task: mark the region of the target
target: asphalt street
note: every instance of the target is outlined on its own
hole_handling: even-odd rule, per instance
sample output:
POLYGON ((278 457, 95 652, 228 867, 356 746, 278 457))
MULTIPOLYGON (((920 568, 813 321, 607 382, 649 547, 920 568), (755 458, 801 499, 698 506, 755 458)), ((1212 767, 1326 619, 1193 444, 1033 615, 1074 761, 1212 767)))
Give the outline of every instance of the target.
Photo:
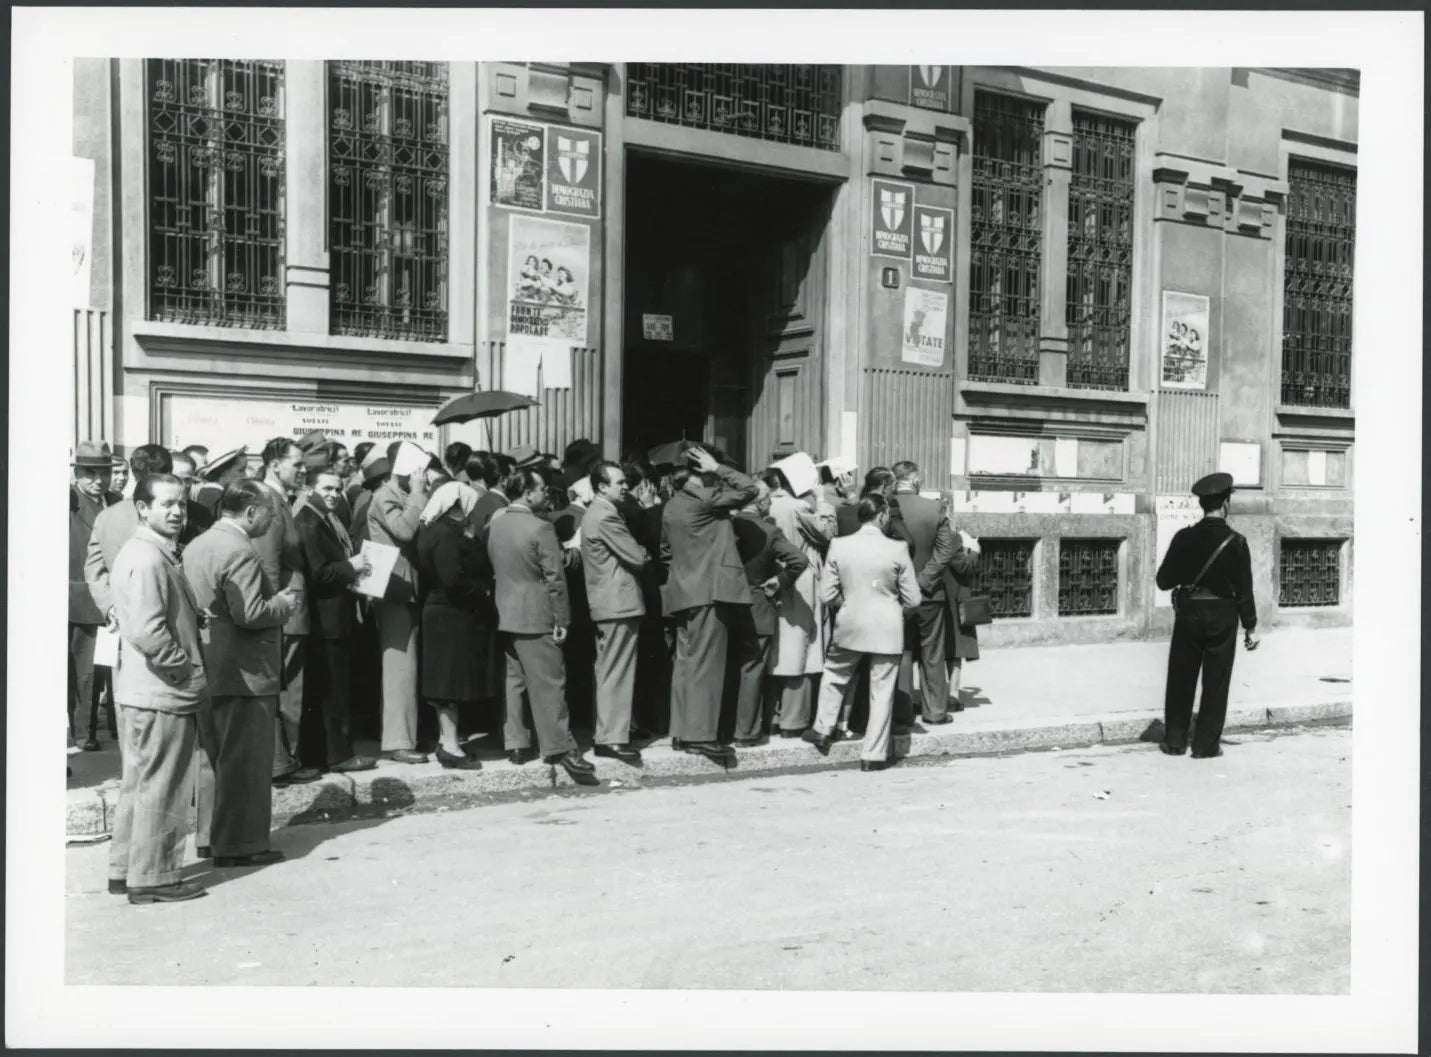
POLYGON ((1220 759, 1168 758, 1146 744, 952 760, 867 774, 848 770, 573 796, 279 830, 273 840, 290 861, 259 870, 189 869, 211 892, 193 903, 136 907, 104 891, 107 844, 67 849, 66 983, 321 985, 1345 994, 1350 978, 1351 731, 1340 727, 1233 736, 1220 759))

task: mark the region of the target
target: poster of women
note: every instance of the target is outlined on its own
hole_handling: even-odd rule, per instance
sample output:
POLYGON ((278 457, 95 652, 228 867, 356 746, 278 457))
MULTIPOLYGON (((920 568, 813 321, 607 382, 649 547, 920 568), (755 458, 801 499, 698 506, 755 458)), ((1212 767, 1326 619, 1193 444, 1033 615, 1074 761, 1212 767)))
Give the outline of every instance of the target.
POLYGON ((586 226, 515 215, 511 218, 508 308, 508 337, 524 336, 565 339, 572 345, 585 345, 587 338, 587 307, 589 272, 590 229, 586 226))

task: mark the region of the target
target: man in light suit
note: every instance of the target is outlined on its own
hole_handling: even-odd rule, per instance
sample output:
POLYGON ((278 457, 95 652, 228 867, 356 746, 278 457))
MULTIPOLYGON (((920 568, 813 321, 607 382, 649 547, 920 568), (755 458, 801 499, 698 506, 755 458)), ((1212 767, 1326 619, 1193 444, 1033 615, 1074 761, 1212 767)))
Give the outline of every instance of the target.
POLYGON ((730 699, 734 690, 733 740, 737 747, 754 747, 767 741, 765 729, 767 720, 761 706, 766 697, 764 683, 773 637, 778 633, 778 602, 810 565, 804 551, 789 540, 770 517, 771 491, 766 483, 757 481, 758 495, 735 515, 731 523, 736 539, 737 551, 745 569, 752 596, 751 607, 732 607, 725 711, 729 712, 730 699))
POLYGON ((904 611, 920 603, 920 589, 906 544, 884 535, 889 510, 882 496, 869 495, 860 500, 857 511, 862 527, 853 535, 834 539, 827 555, 822 590, 826 605, 839 605, 832 644, 827 656, 815 725, 802 736, 824 754, 835 739, 835 727, 847 687, 866 658, 870 668, 870 705, 860 765, 864 771, 883 770, 890 762, 893 697, 904 638, 904 611))
POLYGON ((528 468, 509 474, 503 489, 513 501, 493 517, 488 529, 488 550, 495 576, 495 596, 506 669, 506 719, 504 739, 511 763, 522 764, 534 759, 526 716, 532 715, 541 752, 547 763, 559 763, 578 784, 595 784, 594 766, 581 755, 569 727, 562 645, 566 639, 571 616, 562 555, 553 524, 540 516, 546 504, 546 485, 541 476, 528 468))
MULTIPOLYGON (((917 657, 920 667, 924 724, 936 725, 952 722, 948 709, 948 674, 945 661, 945 622, 947 618, 947 597, 942 573, 955 553, 953 533, 939 501, 919 495, 920 477, 916 463, 903 461, 894 464, 895 488, 889 523, 890 534, 907 541, 920 589, 919 605, 906 617, 906 640, 899 681, 901 694, 912 694, 912 667, 917 657)), ((900 717, 912 723, 912 709, 908 716, 900 717)))
POLYGON ((750 607, 752 596, 731 527, 731 514, 757 496, 756 482, 730 467, 721 465, 710 453, 695 445, 684 453, 696 470, 663 507, 661 535, 661 562, 668 575, 662 590, 663 609, 676 623, 676 644, 672 686, 671 731, 673 747, 704 755, 724 765, 730 752, 717 741, 732 606, 750 607))
MULTIPOLYGON (((134 502, 119 502, 100 511, 95 519, 86 550, 84 566, 84 577, 94 603, 107 622, 112 622, 114 605, 110 587, 110 572, 121 548, 136 531, 141 522, 134 502)), ((153 474, 170 474, 172 470, 172 457, 168 450, 159 445, 146 444, 135 448, 129 461, 137 489, 138 481, 153 474)))
POLYGON ((208 671, 210 706, 200 712, 200 740, 212 772, 212 795, 202 765, 198 799, 200 856, 212 851, 216 866, 258 866, 283 860, 282 852, 270 850, 271 772, 282 668, 282 630, 301 598, 293 585, 277 591, 254 545, 281 514, 272 490, 256 480, 243 480, 228 486, 220 503, 220 520, 185 549, 183 567, 199 604, 207 615, 209 636, 204 655, 208 671))
POLYGON ((619 509, 627 490, 626 474, 617 463, 602 460, 589 475, 595 496, 582 518, 580 529, 582 568, 590 614, 595 627, 596 655, 596 755, 611 757, 633 765, 641 763, 640 753, 629 745, 640 624, 645 613, 641 577, 650 560, 647 551, 636 541, 619 509))
POLYGON ((322 775, 317 769, 303 766, 298 758, 309 623, 303 594, 306 577, 302 543, 291 506, 303 464, 303 450, 289 438, 277 437, 265 444, 261 483, 272 495, 277 513, 253 542, 270 582, 276 587, 291 588, 298 602, 282 631, 282 668, 271 775, 275 786, 317 781, 322 775))

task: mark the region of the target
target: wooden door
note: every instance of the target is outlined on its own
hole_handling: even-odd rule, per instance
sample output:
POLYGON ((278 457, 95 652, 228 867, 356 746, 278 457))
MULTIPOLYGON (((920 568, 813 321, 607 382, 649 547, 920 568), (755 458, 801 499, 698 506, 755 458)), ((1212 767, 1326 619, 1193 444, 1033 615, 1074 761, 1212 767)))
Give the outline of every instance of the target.
POLYGON ((814 189, 804 189, 804 209, 791 208, 788 199, 768 216, 768 236, 753 248, 752 277, 752 380, 748 451, 750 468, 758 469, 776 459, 800 450, 824 455, 824 335, 826 320, 827 269, 824 233, 827 210, 813 200, 814 189))

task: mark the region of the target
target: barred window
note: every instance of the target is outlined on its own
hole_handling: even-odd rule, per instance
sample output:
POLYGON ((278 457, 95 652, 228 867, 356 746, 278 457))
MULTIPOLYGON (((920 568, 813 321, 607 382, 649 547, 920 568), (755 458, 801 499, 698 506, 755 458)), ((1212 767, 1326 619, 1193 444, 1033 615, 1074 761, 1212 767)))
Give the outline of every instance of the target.
POLYGON ((1287 198, 1284 282, 1284 329, 1282 359, 1282 401, 1289 405, 1349 408, 1350 402, 1353 266, 1355 239, 1356 171, 1292 158, 1289 167, 1289 194, 1287 198))
POLYGON ((632 63, 627 66, 626 112, 628 116, 789 144, 839 150, 839 119, 842 108, 843 70, 837 65, 745 64, 678 64, 632 63))
POLYGON ((975 93, 971 223, 969 375, 971 379, 1035 384, 1038 380, 1042 203, 1044 177, 1042 153, 1044 105, 981 91, 975 93))
POLYGON ((974 586, 975 593, 989 595, 993 615, 998 618, 1031 617, 1033 612, 1033 557, 1036 541, 1032 539, 981 539, 981 556, 976 570, 974 586))
POLYGON ((441 342, 447 339, 449 146, 447 64, 422 62, 337 61, 328 63, 329 167, 330 330, 335 334, 441 342))
POLYGON ((1067 386, 1127 391, 1129 376, 1135 153, 1135 123, 1075 111, 1073 117, 1073 159, 1069 197, 1066 319, 1068 328, 1067 386))
POLYGON ((285 130, 284 63, 276 61, 242 61, 207 59, 151 59, 144 62, 148 123, 149 318, 162 321, 275 329, 285 327, 285 130))
POLYGON ((1077 615, 1114 614, 1118 613, 1118 552, 1120 543, 1119 539, 1062 539, 1060 543, 1058 612, 1060 616, 1077 615))
POLYGON ((1340 604, 1341 569, 1340 565, 1342 541, 1318 539, 1284 539, 1280 543, 1279 566, 1279 605, 1287 607, 1308 606, 1335 606, 1340 604))

